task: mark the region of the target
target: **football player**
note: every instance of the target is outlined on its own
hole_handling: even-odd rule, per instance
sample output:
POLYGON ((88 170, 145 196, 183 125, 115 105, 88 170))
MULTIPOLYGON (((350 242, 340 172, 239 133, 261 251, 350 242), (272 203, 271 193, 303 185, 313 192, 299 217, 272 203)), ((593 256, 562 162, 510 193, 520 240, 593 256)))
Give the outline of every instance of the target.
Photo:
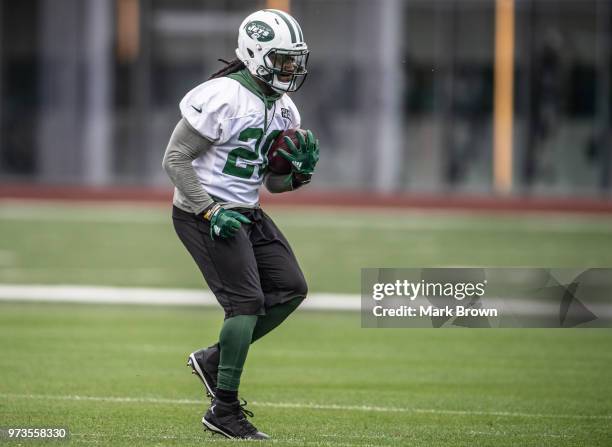
POLYGON ((300 115, 295 105, 286 93, 298 90, 306 78, 309 51, 299 24, 292 16, 279 10, 267 9, 250 14, 239 27, 237 58, 188 93, 180 103, 181 118, 171 135, 162 165, 175 186, 173 205, 173 223, 178 236, 199 267, 207 283, 226 314, 216 345, 190 353, 188 362, 213 400, 202 421, 205 427, 229 438, 266 439, 267 435, 257 430, 246 417, 252 415, 238 399, 240 379, 250 345, 278 326, 297 308, 307 295, 307 284, 289 243, 274 222, 259 206, 259 189, 263 183, 273 193, 292 191, 309 182, 319 158, 319 144, 310 130, 305 137, 298 135, 298 143, 285 139, 290 151, 280 153, 292 164, 292 173, 280 175, 266 171, 266 152, 281 132, 300 127, 300 115))

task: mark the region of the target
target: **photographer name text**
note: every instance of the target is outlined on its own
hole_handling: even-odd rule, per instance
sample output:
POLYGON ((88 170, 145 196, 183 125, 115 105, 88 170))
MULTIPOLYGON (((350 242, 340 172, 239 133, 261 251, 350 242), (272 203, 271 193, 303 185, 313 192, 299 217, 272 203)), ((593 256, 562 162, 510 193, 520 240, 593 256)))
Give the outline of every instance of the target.
POLYGON ((442 307, 437 307, 433 305, 428 305, 410 306, 404 305, 391 308, 386 308, 380 305, 373 307, 373 314, 377 317, 498 317, 498 310, 494 308, 472 308, 464 306, 460 306, 452 307, 448 306, 442 307))

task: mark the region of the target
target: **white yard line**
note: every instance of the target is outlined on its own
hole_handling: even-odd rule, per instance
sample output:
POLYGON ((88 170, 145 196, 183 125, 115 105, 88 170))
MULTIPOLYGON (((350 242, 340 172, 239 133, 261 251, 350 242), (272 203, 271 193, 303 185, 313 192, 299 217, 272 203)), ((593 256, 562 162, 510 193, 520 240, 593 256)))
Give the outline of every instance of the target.
MULTIPOLYGON (((119 287, 85 285, 48 285, 4 284, 0 283, 0 301, 17 301, 79 303, 156 305, 199 306, 218 306, 216 299, 210 290, 119 287)), ((543 316, 558 315, 558 305, 554 303, 534 302, 516 297, 488 297, 482 301, 484 306, 498 308, 500 315, 521 316, 543 316)), ((357 294, 311 293, 301 306, 302 309, 310 310, 361 311, 361 296, 357 294)), ((612 318, 612 306, 607 302, 589 304, 589 308, 600 317, 612 318)), ((416 305, 427 305, 428 303, 424 298, 420 297, 411 304, 416 305)), ((402 304, 399 299, 395 299, 397 305, 402 304)))
MULTIPOLYGON (((60 302, 93 303, 158 305, 218 306, 217 302, 212 293, 207 290, 131 288, 119 287, 61 285, 38 285, 0 284, 0 301, 5 300, 13 301, 60 302)), ((309 295, 307 300, 302 304, 301 308, 316 310, 349 310, 356 311, 360 310, 360 295, 315 293, 309 295)))
MULTIPOLYGON (((518 412, 474 410, 426 409, 418 408, 357 405, 324 404, 308 403, 270 402, 254 401, 250 403, 254 406, 277 408, 328 410, 374 412, 405 413, 436 414, 466 416, 485 416, 508 417, 541 418, 555 418, 587 420, 612 420, 612 415, 592 415, 536 413, 518 412)), ((159 398, 153 397, 134 397, 100 396, 60 395, 26 394, 1 393, 0 397, 4 398, 19 399, 45 400, 80 401, 90 401, 116 403, 158 404, 175 405, 201 405, 205 404, 204 400, 159 398)))

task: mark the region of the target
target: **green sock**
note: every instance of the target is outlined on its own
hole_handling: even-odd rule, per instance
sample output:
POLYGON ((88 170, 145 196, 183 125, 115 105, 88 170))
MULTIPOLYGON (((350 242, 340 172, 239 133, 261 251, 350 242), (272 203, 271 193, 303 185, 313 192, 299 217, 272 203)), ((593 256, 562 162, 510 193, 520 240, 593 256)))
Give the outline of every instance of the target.
POLYGON ((254 329, 258 319, 257 315, 240 315, 228 318, 224 322, 219 336, 220 351, 220 356, 217 387, 226 390, 234 391, 238 389, 243 368, 252 338, 254 329))
POLYGON ((254 342, 271 331, 279 325, 298 307, 305 297, 297 297, 287 302, 273 306, 266 310, 266 315, 258 317, 252 336, 252 342, 254 342))
POLYGON ((298 307, 305 297, 296 297, 289 301, 269 308, 264 316, 246 315, 237 316, 226 319, 222 327, 219 340, 220 350, 220 357, 217 387, 224 390, 234 391, 238 389, 243 368, 247 356, 250 343, 254 342, 271 331, 279 325, 298 307))

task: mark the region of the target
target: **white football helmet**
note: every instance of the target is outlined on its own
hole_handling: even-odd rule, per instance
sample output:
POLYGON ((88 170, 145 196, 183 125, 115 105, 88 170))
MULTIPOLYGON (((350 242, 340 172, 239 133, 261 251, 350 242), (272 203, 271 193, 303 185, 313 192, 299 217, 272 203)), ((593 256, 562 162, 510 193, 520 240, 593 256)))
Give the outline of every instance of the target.
POLYGON ((282 11, 273 9, 265 9, 251 14, 240 25, 238 36, 238 46, 236 53, 238 59, 242 61, 252 75, 269 85, 273 90, 279 93, 292 92, 298 90, 305 80, 307 73, 306 67, 309 54, 308 47, 304 41, 302 31, 297 21, 290 15, 282 11))

